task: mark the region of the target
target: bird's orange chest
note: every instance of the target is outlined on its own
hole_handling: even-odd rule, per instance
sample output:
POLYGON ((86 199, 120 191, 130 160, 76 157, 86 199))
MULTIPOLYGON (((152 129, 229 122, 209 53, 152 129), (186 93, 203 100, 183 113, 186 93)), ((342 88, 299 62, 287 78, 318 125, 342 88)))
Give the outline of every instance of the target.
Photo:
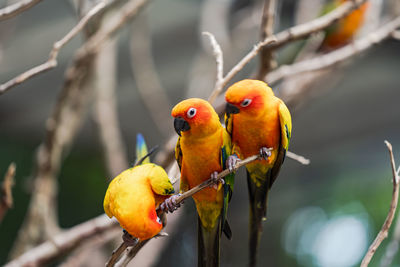
POLYGON ((241 114, 234 115, 233 122, 232 142, 239 147, 242 157, 245 158, 259 153, 260 147, 265 147, 277 149, 280 141, 280 125, 277 105, 271 105, 263 114, 257 117, 242 116, 241 114))
POLYGON ((221 172, 222 168, 220 161, 220 152, 222 144, 222 139, 220 131, 213 135, 203 139, 194 141, 188 140, 182 140, 181 144, 183 160, 182 165, 182 170, 189 183, 190 188, 191 188, 210 178, 211 173, 215 171, 221 172))

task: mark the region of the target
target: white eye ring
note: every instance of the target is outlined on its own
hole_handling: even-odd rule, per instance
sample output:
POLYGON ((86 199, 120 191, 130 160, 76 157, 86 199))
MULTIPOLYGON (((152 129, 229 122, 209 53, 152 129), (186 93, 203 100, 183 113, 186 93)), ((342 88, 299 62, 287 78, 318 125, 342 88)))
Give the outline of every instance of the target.
POLYGON ((250 105, 252 101, 251 99, 244 99, 240 105, 242 107, 246 107, 250 105))
POLYGON ((188 119, 189 118, 193 118, 196 114, 197 110, 194 108, 190 108, 187 112, 188 119))
POLYGON ((157 215, 157 220, 156 218, 157 223, 161 224, 161 220, 157 215))

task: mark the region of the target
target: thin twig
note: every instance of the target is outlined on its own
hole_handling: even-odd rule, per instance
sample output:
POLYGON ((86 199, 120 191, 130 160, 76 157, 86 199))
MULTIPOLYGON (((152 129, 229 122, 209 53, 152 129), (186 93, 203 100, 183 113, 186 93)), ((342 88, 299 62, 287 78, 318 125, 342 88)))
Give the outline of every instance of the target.
POLYGON ((214 102, 216 97, 220 94, 220 92, 223 88, 223 54, 222 50, 216 39, 214 35, 208 32, 203 32, 203 35, 207 36, 209 38, 213 51, 214 56, 216 60, 217 70, 216 80, 213 92, 212 93, 209 97, 208 100, 210 103, 214 102))
POLYGON ((15 16, 27 10, 35 5, 41 1, 43 0, 22 0, 16 3, 5 7, 1 9, 0 10, 0 21, 6 20, 15 16))
MULTIPOLYGON (((220 172, 217 177, 217 180, 209 179, 198 185, 183 193, 175 199, 177 205, 181 203, 186 199, 192 196, 201 190, 214 184, 227 175, 235 171, 242 166, 259 159, 259 155, 254 155, 242 160, 238 161, 231 172, 228 168, 220 172)), ((115 266, 108 264, 111 262, 114 264, 121 255, 125 250, 127 246, 123 242, 112 254, 112 255, 106 267, 110 267, 115 266)), ((138 242, 136 246, 132 247, 135 249, 135 256, 138 250, 136 247, 144 245, 143 242, 138 242)), ((156 210, 158 214, 163 213, 159 206, 156 210)), ((269 151, 271 150, 273 149, 269 149, 269 151)))
MULTIPOLYGON (((137 245, 132 247, 128 249, 127 253, 123 256, 121 258, 115 266, 118 267, 125 267, 137 254, 150 240, 151 239, 147 239, 149 240, 139 241, 137 245)), ((107 267, 109 267, 108 265, 107 267)))
MULTIPOLYGON (((242 70, 245 65, 246 65, 257 55, 261 48, 266 47, 272 45, 276 43, 277 39, 275 36, 271 36, 260 42, 256 44, 250 52, 245 56, 228 72, 224 78, 222 83, 221 84, 221 88, 222 88, 238 73, 242 70)), ((219 92, 222 92, 222 89, 220 89, 219 92)))
POLYGON ((15 163, 11 163, 8 168, 3 181, 2 186, 0 190, 0 223, 1 223, 7 211, 13 207, 12 187, 13 187, 15 183, 14 179, 16 170, 16 166, 15 163))
POLYGON ((284 65, 267 75, 266 80, 269 83, 273 84, 286 77, 308 72, 319 70, 333 66, 342 62, 354 56, 359 54, 377 44, 390 37, 390 36, 400 25, 400 17, 398 17, 382 26, 378 29, 342 48, 337 49, 332 52, 311 59, 298 62, 291 65, 284 65))
POLYGON ((57 59, 60 49, 64 46, 76 35, 84 28, 89 21, 106 7, 105 2, 100 2, 83 17, 68 33, 61 39, 53 44, 53 47, 50 53, 47 61, 42 64, 37 66, 30 69, 10 80, 0 85, 0 95, 17 85, 41 73, 49 70, 57 66, 57 59))
POLYGON ((118 248, 113 251, 111 257, 107 263, 106 262, 106 267, 110 267, 115 266, 115 265, 123 253, 128 247, 128 245, 124 242, 122 242, 118 248))
MULTIPOLYGON (((275 20, 276 0, 265 0, 264 3, 263 13, 261 25, 261 41, 273 35, 274 29, 275 20)), ((274 58, 274 53, 271 48, 265 47, 260 51, 260 65, 257 76, 257 79, 261 79, 272 69, 276 67, 276 62, 274 58)))
POLYGON ((271 49, 275 49, 283 46, 290 42, 301 39, 305 38, 317 32, 321 31, 325 29, 340 19, 344 17, 368 0, 353 0, 351 1, 347 1, 342 4, 338 7, 325 15, 308 22, 294 26, 275 35, 277 42, 270 44, 271 49))
POLYGON ((377 249, 380 245, 383 240, 388 236, 388 232, 392 223, 396 210, 398 202, 399 192, 399 176, 397 175, 395 163, 392 149, 392 145, 387 141, 385 139, 385 143, 388 149, 390 156, 392 172, 393 178, 392 177, 393 185, 393 189, 392 198, 389 211, 385 221, 380 231, 375 239, 369 248, 361 263, 360 267, 367 267, 369 264, 377 249))
POLYGON ((292 159, 304 165, 308 165, 310 164, 310 160, 300 155, 294 153, 290 151, 287 151, 286 154, 287 157, 292 159))

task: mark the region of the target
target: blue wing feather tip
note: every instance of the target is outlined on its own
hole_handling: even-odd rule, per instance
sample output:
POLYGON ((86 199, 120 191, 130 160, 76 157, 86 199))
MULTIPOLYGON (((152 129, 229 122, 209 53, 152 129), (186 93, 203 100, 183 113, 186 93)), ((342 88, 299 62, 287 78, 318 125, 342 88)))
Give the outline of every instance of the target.
POLYGON ((136 137, 136 143, 137 147, 139 147, 143 146, 144 143, 145 145, 145 141, 143 135, 140 133, 138 133, 136 137))

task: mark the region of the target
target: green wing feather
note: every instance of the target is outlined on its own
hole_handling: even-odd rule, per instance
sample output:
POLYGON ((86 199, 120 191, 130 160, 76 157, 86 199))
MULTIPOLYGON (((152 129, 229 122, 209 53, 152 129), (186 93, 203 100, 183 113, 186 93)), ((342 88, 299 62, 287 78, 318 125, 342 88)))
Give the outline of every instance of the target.
MULTIPOLYGON (((337 8, 340 4, 339 2, 335 0, 328 3, 324 6, 320 15, 321 16, 325 15, 330 12, 337 8)), ((339 23, 335 23, 325 29, 325 38, 333 33, 337 31, 338 26, 339 28, 339 23)))
MULTIPOLYGON (((223 231, 229 240, 232 238, 232 233, 229 225, 226 219, 228 207, 228 205, 232 197, 233 192, 234 180, 236 174, 232 173, 224 177, 225 184, 223 186, 224 193, 223 204, 222 216, 221 220, 223 227, 223 231)), ((221 166, 226 170, 226 161, 231 154, 232 156, 232 150, 231 139, 228 133, 224 129, 223 138, 223 145, 221 148, 221 166)))
POLYGON ((280 100, 279 109, 279 117, 281 130, 280 145, 278 151, 278 153, 277 158, 271 171, 271 176, 269 188, 271 187, 273 183, 276 179, 279 173, 282 164, 283 164, 289 145, 289 144, 291 137, 292 125, 291 116, 289 111, 285 104, 281 101, 280 100))

